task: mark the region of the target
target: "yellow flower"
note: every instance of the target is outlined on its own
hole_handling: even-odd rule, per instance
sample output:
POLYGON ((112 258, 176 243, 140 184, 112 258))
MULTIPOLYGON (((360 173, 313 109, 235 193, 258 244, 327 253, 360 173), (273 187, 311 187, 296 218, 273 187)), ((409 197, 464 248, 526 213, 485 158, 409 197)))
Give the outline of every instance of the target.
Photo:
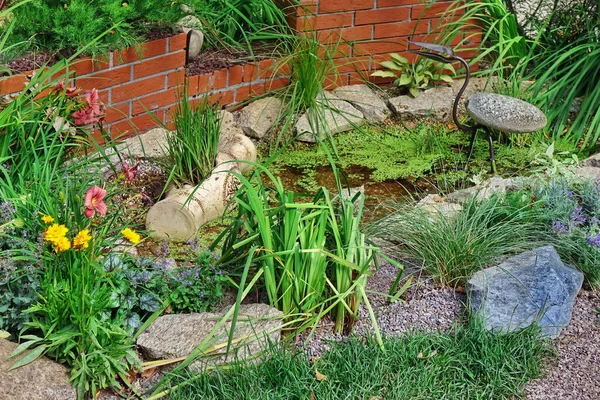
POLYGON ((55 252, 57 253, 68 250, 71 248, 71 243, 69 239, 65 237, 60 237, 57 241, 53 242, 55 252))
POLYGON ((43 215, 41 219, 44 223, 49 224, 53 222, 54 222, 54 218, 51 216, 47 215, 43 215))
POLYGON ((84 229, 79 232, 78 233, 73 240, 73 245, 74 249, 85 249, 89 247, 89 243, 92 238, 89 229, 84 229))
POLYGON ((134 244, 138 244, 141 240, 141 236, 130 228, 126 228, 120 232, 127 240, 134 244))
POLYGON ((55 223, 46 229, 44 236, 45 240, 52 243, 56 246, 58 241, 62 240, 64 237, 66 240, 66 233, 70 230, 64 225, 60 225, 55 223))

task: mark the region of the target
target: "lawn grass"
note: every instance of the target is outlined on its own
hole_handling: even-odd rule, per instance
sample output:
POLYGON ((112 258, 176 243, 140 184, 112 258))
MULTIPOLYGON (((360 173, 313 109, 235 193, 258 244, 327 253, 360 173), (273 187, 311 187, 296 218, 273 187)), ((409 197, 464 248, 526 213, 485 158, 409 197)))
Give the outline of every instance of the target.
POLYGON ((228 370, 219 369, 204 375, 187 375, 177 378, 172 384, 182 384, 170 394, 170 400, 209 399, 366 399, 404 400, 409 399, 505 399, 515 396, 519 397, 525 383, 541 374, 542 359, 551 353, 547 344, 538 340, 534 330, 530 329, 505 335, 497 335, 484 331, 472 322, 469 327, 458 327, 451 333, 413 333, 401 337, 384 339, 385 352, 374 342, 353 338, 344 343, 334 344, 331 350, 312 363, 303 354, 288 350, 272 350, 267 361, 256 365, 234 367, 228 370))

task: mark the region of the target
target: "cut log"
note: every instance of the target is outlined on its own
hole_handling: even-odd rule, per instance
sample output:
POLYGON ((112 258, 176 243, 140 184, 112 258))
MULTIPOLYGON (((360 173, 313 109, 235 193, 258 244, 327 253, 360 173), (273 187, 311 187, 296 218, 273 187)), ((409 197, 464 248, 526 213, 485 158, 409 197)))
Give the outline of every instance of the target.
POLYGON ((231 199, 239 186, 239 180, 232 172, 240 173, 251 169, 252 165, 242 161, 256 162, 256 150, 252 141, 245 136, 237 134, 223 137, 220 141, 218 154, 216 160, 217 167, 213 171, 209 177, 196 187, 171 190, 166 198, 157 203, 149 210, 146 220, 146 227, 150 232, 150 236, 158 238, 166 238, 170 240, 184 241, 194 237, 202 225, 222 216, 231 199), (236 164, 233 160, 239 160, 236 164))

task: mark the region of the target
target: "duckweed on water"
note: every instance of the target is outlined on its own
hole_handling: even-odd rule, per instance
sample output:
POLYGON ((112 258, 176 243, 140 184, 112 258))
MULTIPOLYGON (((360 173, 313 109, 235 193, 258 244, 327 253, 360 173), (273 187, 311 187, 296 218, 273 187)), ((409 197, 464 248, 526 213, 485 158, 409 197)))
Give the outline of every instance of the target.
MULTIPOLYGON (((451 183, 467 177, 463 171, 469 138, 467 134, 449 128, 443 124, 431 125, 422 123, 411 130, 399 125, 365 127, 335 136, 333 142, 338 155, 337 161, 340 168, 347 171, 354 167, 362 167, 371 171, 369 178, 372 182, 379 182, 402 179, 414 180, 425 177, 433 177, 433 181, 451 183)), ((316 169, 329 165, 327 154, 323 147, 296 142, 273 163, 272 168, 277 171, 287 168, 299 169, 304 175, 298 184, 307 189, 317 186, 316 169)), ((541 141, 532 138, 527 145, 516 145, 495 143, 499 172, 516 171, 526 169, 535 155, 544 152, 544 146, 541 141)), ((481 133, 477 139, 470 172, 489 169, 487 141, 481 133)), ((328 150, 332 152, 332 145, 328 144, 328 150)))

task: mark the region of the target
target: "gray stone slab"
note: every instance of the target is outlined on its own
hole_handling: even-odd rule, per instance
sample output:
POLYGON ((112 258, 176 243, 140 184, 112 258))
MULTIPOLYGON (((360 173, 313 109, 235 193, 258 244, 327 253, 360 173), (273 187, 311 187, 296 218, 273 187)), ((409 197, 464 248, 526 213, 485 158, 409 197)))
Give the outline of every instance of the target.
POLYGON ((527 133, 536 131, 545 127, 547 123, 546 116, 536 107, 519 99, 492 93, 476 93, 467 100, 467 112, 474 121, 482 125, 508 133, 527 133))
POLYGON ((298 140, 311 143, 316 142, 316 137, 323 139, 329 134, 333 135, 337 133, 347 131, 363 124, 365 120, 363 114, 349 103, 341 99, 329 92, 323 92, 317 100, 317 106, 311 108, 301 116, 296 124, 296 131, 299 136, 298 140))
POLYGON ((541 334, 545 337, 556 338, 563 327, 567 326, 571 317, 574 300, 581 287, 583 280, 583 273, 563 263, 553 246, 545 246, 510 258, 497 266, 478 271, 467 283, 466 287, 472 311, 482 318, 485 328, 490 330, 504 333, 524 328, 536 322, 541 328, 541 334))
POLYGON ((406 95, 395 97, 388 100, 388 104, 393 112, 402 120, 411 120, 427 118, 429 117, 441 121, 448 121, 452 119, 452 107, 455 96, 453 88, 445 86, 439 86, 421 92, 416 98, 406 95))
POLYGON ((69 377, 67 369, 63 366, 45 357, 43 357, 23 367, 9 371, 6 370, 20 358, 6 359, 14 350, 19 345, 0 338, 0 399, 7 400, 64 400, 77 399, 76 391, 69 382, 69 377))
MULTIPOLYGON (((190 354, 208 335, 213 328, 217 325, 223 314, 211 313, 194 313, 190 314, 176 314, 164 315, 156 319, 144 333, 139 336, 137 344, 141 352, 150 360, 184 357, 190 354)), ((234 353, 228 357, 227 361, 246 358, 256 355, 267 348, 270 343, 276 343, 280 340, 282 319, 282 312, 265 304, 241 304, 234 340, 241 339, 234 347, 234 353)), ((193 371, 200 371, 207 365, 219 364, 225 361, 225 348, 221 348, 215 357, 200 359, 189 366, 193 371)), ((214 344, 226 343, 230 324, 226 323, 222 329, 217 332, 214 344)))
POLYGON ((385 121, 391 113, 384 100, 371 90, 368 85, 363 84, 338 87, 333 90, 333 94, 343 100, 350 102, 354 107, 362 112, 366 120, 371 123, 379 123, 385 121))
POLYGON ((235 116, 237 124, 247 136, 258 139, 262 139, 276 122, 280 115, 284 103, 279 98, 273 97, 265 97, 251 103, 238 112, 235 116))

